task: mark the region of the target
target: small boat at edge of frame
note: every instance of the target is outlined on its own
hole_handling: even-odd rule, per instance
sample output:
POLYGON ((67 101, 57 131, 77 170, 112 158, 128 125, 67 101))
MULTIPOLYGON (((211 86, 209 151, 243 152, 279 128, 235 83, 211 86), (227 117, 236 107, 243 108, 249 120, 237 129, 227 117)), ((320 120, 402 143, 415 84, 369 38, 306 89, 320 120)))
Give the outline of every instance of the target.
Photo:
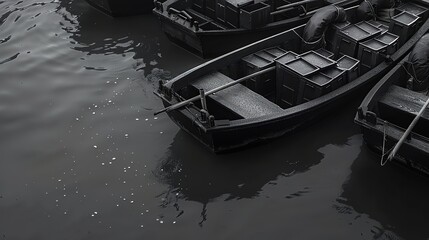
POLYGON ((426 55, 425 59, 418 59, 424 61, 419 61, 409 62, 409 56, 404 57, 402 61, 395 66, 389 73, 378 82, 365 98, 361 104, 355 117, 355 122, 361 126, 364 140, 367 146, 381 155, 381 165, 387 164, 390 155, 395 162, 429 176, 429 112, 427 109, 429 79, 424 75, 426 81, 416 82, 416 75, 412 65, 415 63, 429 65, 427 55, 429 52, 429 36, 427 33, 424 38, 423 50, 413 50, 413 52, 419 52, 415 56, 422 53, 426 55), (396 146, 397 152, 392 153, 396 146))
POLYGON ((187 49, 205 58, 209 58, 218 56, 259 40, 300 25, 306 23, 316 10, 329 4, 334 3, 342 7, 350 7, 358 4, 361 0, 341 0, 336 2, 335 0, 295 0, 291 2, 279 0, 265 0, 261 1, 253 0, 194 0, 190 1, 174 0, 156 0, 153 12, 160 20, 162 29, 170 40, 187 49))
MULTIPOLYGON (((422 1, 408 1, 397 7, 398 13, 388 22, 373 20, 360 21, 356 17, 358 6, 346 9, 347 21, 330 24, 324 33, 325 40, 311 43, 304 41, 306 24, 283 32, 241 48, 193 68, 165 83, 160 82, 159 90, 154 92, 162 101, 165 108, 155 113, 167 112, 168 116, 182 129, 193 136, 214 152, 224 152, 281 136, 309 124, 347 102, 350 98, 363 91, 368 90, 404 57, 414 44, 419 39, 429 30, 429 21, 427 21, 428 5, 422 1), (415 8, 423 11, 413 13, 399 10, 406 8, 415 8)), ((331 9, 329 5, 318 12, 325 11, 331 9)))
POLYGON ((146 14, 151 13, 154 7, 154 3, 153 0, 86 0, 90 5, 108 15, 115 17, 122 17, 142 14, 146 14))

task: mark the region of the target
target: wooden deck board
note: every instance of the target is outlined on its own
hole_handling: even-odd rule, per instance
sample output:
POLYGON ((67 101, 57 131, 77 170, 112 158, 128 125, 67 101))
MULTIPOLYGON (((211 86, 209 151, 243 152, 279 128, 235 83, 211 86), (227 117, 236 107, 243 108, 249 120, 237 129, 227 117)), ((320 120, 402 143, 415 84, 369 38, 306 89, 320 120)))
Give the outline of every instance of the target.
MULTIPOLYGON (((209 96, 212 99, 244 118, 249 118, 258 117, 282 111, 282 108, 255 92, 240 84, 238 84, 209 96)), ((215 72, 204 76, 195 81, 192 85, 198 89, 203 89, 207 91, 226 84, 234 80, 219 72, 215 72)))

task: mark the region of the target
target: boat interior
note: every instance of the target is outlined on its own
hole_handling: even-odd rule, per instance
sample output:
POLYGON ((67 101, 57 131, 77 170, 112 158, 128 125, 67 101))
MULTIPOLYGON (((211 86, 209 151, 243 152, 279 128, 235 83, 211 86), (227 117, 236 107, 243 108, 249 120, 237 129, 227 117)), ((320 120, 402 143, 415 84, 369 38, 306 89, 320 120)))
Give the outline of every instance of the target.
POLYGON ((252 29, 259 28, 273 22, 292 18, 300 15, 304 15, 309 12, 328 4, 328 2, 317 0, 232 0, 194 0, 190 1, 172 0, 157 0, 155 4, 160 11, 162 6, 162 10, 167 11, 168 15, 174 16, 178 22, 193 29, 206 31, 215 30, 238 29, 252 29))
MULTIPOLYGON (((248 78, 239 83, 194 102, 194 108, 202 110, 207 116, 217 119, 239 120, 260 117, 281 112, 288 109, 313 100, 344 86, 352 82, 385 60, 405 43, 426 20, 429 13, 428 8, 409 2, 405 2, 396 8, 393 17, 388 21, 371 20, 367 21, 357 21, 354 11, 347 11, 348 21, 332 24, 326 29, 324 40, 313 43, 306 43, 302 38, 303 26, 296 28, 285 33, 281 44, 264 48, 243 57, 236 57, 230 64, 199 77, 194 78, 174 89, 174 95, 181 101, 201 94, 201 89, 206 92, 244 78, 248 78), (248 76, 266 70, 263 74, 248 76)), ((429 134, 428 128, 425 133, 429 134)))
MULTIPOLYGON (((388 84, 385 84, 377 96, 373 99, 369 110, 370 114, 369 119, 380 122, 387 125, 393 125, 402 129, 406 129, 423 106, 429 97, 428 86, 428 82, 425 82, 423 86, 416 88, 415 84, 416 80, 411 64, 407 61, 403 61, 393 74, 389 77, 388 84)), ((424 111, 416 125, 413 129, 413 134, 417 134, 424 137, 429 138, 429 111, 424 111)))

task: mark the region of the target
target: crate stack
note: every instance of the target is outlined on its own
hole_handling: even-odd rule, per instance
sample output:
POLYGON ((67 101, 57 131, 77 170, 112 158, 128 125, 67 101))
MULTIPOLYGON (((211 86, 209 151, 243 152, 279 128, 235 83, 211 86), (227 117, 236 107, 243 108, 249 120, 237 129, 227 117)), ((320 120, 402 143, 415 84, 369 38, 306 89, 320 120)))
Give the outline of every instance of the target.
POLYGON ((353 69, 344 69, 339 67, 338 62, 320 53, 329 54, 329 51, 319 49, 315 51, 309 51, 299 55, 292 52, 288 52, 274 60, 276 63, 276 103, 283 108, 288 108, 311 100, 317 98, 342 86, 348 81, 347 77, 353 69))
MULTIPOLYGON (((280 56, 284 55, 287 51, 277 47, 265 49, 247 56, 242 59, 243 71, 244 75, 248 75, 275 65, 274 60, 280 56)), ((246 81, 246 86, 250 89, 260 94, 269 99, 274 98, 275 90, 275 85, 276 77, 275 72, 270 72, 251 78, 246 81)))

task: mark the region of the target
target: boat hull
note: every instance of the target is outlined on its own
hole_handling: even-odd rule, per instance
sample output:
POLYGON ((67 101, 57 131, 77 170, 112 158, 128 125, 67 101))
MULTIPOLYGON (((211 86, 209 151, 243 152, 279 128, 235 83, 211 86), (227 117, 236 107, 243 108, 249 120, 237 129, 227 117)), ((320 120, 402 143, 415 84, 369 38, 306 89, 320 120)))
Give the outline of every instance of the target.
MULTIPOLYGON (((313 14, 309 13, 305 15, 294 17, 269 24, 263 27, 251 30, 241 28, 221 30, 204 30, 200 29, 196 30, 195 27, 190 25, 190 23, 172 15, 166 13, 164 9, 154 9, 154 14, 158 16, 163 31, 170 40, 184 48, 205 58, 212 58, 226 53, 254 42, 284 31, 306 23, 310 19, 313 14)), ((340 6, 347 7, 355 5, 361 0, 354 0, 340 6)))
POLYGON ((90 5, 103 12, 111 16, 116 17, 130 16, 134 15, 145 14, 151 13, 153 8, 154 8, 154 4, 152 0, 86 0, 90 5))

